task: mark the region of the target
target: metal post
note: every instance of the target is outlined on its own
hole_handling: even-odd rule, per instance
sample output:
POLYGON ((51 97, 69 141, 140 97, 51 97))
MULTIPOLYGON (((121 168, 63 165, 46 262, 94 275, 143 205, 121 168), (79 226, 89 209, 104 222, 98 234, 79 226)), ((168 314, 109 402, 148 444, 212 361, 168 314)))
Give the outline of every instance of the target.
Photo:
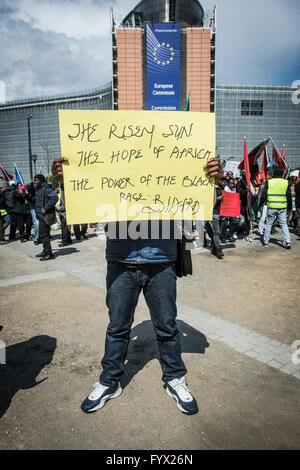
POLYGON ((37 155, 32 155, 32 160, 34 164, 34 172, 36 175, 36 167, 37 155))
POLYGON ((27 117, 28 127, 28 134, 29 152, 29 161, 30 177, 31 181, 33 178, 32 159, 32 155, 31 138, 30 121, 30 120, 32 117, 32 115, 30 115, 27 117))
POLYGON ((115 84, 114 71, 114 38, 115 30, 114 21, 113 8, 114 7, 110 6, 110 27, 111 31, 112 49, 112 94, 112 110, 114 110, 114 100, 115 96, 114 89, 115 84))

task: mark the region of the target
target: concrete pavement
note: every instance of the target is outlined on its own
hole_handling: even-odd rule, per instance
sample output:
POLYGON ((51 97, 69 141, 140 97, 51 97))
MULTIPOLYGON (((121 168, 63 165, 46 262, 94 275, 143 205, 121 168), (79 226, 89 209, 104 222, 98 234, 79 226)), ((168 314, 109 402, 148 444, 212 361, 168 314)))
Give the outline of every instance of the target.
POLYGON ((58 249, 59 232, 54 233, 53 246, 57 258, 44 264, 34 257, 39 248, 30 243, 15 242, 1 247, 0 256, 1 323, 4 327, 0 339, 6 343, 7 365, 0 365, 2 416, 0 420, 0 449, 28 448, 55 449, 230 449, 234 448, 251 449, 299 449, 300 402, 299 397, 300 366, 293 346, 300 337, 297 300, 299 280, 300 243, 294 235, 292 251, 284 250, 280 245, 280 234, 276 235, 269 249, 263 249, 257 239, 250 245, 238 239, 236 246, 226 245, 224 260, 217 260, 206 250, 193 254, 194 276, 178 280, 178 325, 181 333, 183 357, 188 369, 187 382, 197 399, 200 411, 196 416, 184 416, 163 390, 157 349, 149 316, 143 297, 139 299, 123 381, 124 393, 91 416, 82 414, 80 404, 98 379, 107 323, 105 300, 105 240, 89 229, 89 240, 58 249))

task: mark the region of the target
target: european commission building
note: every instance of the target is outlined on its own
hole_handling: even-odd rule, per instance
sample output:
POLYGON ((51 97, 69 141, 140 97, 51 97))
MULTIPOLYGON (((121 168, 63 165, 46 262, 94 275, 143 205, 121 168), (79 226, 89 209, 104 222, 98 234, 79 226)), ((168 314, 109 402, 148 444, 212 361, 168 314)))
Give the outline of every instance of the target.
POLYGON ((139 110, 147 109, 184 110, 188 95, 190 96, 190 111, 216 112, 216 152, 222 160, 242 161, 243 157, 243 140, 246 135, 248 152, 267 137, 271 137, 280 151, 285 144, 285 155, 289 166, 293 169, 300 167, 300 93, 291 86, 270 86, 228 85, 216 84, 215 66, 216 50, 216 33, 215 10, 209 14, 205 14, 198 0, 143 0, 127 15, 120 25, 115 24, 114 15, 111 11, 112 58, 112 82, 85 92, 12 101, 0 104, 0 162, 8 172, 14 174, 14 162, 20 170, 25 182, 29 182, 36 172, 49 176, 53 159, 60 155, 58 109, 139 110), (156 93, 157 83, 164 93, 156 93))

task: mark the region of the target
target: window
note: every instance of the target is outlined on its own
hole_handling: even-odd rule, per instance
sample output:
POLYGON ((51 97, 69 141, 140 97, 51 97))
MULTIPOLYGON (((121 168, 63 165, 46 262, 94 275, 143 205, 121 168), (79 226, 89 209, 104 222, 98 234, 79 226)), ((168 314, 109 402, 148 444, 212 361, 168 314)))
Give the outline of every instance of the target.
POLYGON ((169 21, 174 22, 176 21, 176 0, 170 0, 169 5, 169 21))
POLYGON ((255 100, 251 100, 247 101, 242 99, 241 104, 241 115, 244 116, 263 116, 263 101, 255 100))

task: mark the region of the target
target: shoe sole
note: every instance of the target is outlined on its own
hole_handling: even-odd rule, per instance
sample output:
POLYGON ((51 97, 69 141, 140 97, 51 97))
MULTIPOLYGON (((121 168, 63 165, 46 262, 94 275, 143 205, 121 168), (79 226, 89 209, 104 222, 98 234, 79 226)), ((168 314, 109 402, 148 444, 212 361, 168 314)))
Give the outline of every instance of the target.
POLYGON ((103 407, 107 401, 111 399, 116 398, 121 395, 121 394, 123 390, 120 386, 115 393, 108 395, 105 396, 97 406, 87 411, 83 410, 84 411, 88 413, 95 412, 103 407))
POLYGON ((197 410, 193 412, 189 412, 182 408, 180 404, 179 403, 177 396, 170 391, 168 387, 166 389, 167 394, 172 398, 175 399, 177 406, 180 410, 181 411, 185 414, 190 415, 196 414, 199 411, 197 410))

